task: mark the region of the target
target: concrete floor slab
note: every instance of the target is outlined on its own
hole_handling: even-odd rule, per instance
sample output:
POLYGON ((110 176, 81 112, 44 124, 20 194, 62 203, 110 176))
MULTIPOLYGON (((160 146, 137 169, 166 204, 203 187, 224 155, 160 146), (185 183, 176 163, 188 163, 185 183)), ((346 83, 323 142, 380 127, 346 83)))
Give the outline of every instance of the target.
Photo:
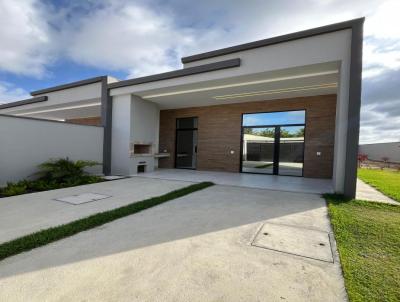
POLYGON ((190 185, 188 182, 155 179, 137 178, 127 178, 120 180, 116 180, 105 182, 68 188, 35 193, 5 198, 0 198, 0 243, 47 228, 62 224, 100 212, 119 207, 133 202, 168 193, 169 192, 190 185), (54 200, 67 196, 94 193, 113 197, 92 202, 74 205, 54 200))
POLYGON ((304 257, 329 262, 333 262, 333 259, 329 237, 329 233, 327 232, 294 226, 289 226, 278 224, 265 223, 257 234, 252 243, 253 246, 304 257))
POLYGON ((182 180, 195 182, 210 181, 220 185, 225 185, 265 189, 294 192, 309 193, 315 193, 320 194, 333 192, 332 181, 331 179, 324 179, 308 178, 292 176, 285 176, 258 174, 240 173, 225 172, 205 171, 178 169, 159 169, 152 172, 143 173, 138 176, 142 177, 159 179, 182 180))
POLYGON ((327 232, 331 231, 325 202, 319 195, 285 192, 217 185, 177 199, 60 241, 4 260, 0 262, 0 301, 9 301, 192 301, 346 301, 346 295, 339 262, 330 263, 254 247, 251 243, 260 227, 266 223, 288 225, 327 232))

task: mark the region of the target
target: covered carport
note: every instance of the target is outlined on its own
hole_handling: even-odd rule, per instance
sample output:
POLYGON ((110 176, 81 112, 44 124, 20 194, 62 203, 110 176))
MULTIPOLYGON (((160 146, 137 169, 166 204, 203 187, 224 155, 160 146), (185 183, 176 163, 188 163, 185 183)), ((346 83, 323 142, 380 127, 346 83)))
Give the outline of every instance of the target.
POLYGON ((237 113, 264 112, 273 107, 273 111, 306 109, 313 121, 306 124, 306 129, 315 128, 308 134, 318 138, 318 142, 306 152, 305 166, 309 167, 309 177, 318 177, 319 170, 330 171, 320 177, 332 179, 334 191, 353 197, 355 192, 356 172, 356 160, 358 140, 361 74, 362 18, 350 21, 279 37, 254 42, 183 58, 184 69, 110 84, 109 88, 112 99, 112 123, 109 142, 109 155, 111 159, 111 173, 116 174, 136 174, 141 161, 147 163, 147 159, 130 151, 130 146, 142 142, 151 145, 154 155, 154 163, 148 163, 149 171, 158 166, 172 168, 176 159, 176 145, 175 123, 178 118, 198 117, 198 136, 197 170, 239 171, 240 159, 240 131, 240 123, 237 119, 237 113), (324 133, 318 133, 318 129, 322 129, 320 121, 328 116, 333 120, 325 121, 326 127, 333 130, 324 138, 324 133), (213 137, 203 136, 206 132, 219 134, 213 137), (220 131, 227 127, 230 134, 220 131), (165 153, 164 159, 159 159, 160 153, 165 153), (310 107, 317 109, 312 113, 310 107), (323 156, 330 155, 331 160, 323 156))

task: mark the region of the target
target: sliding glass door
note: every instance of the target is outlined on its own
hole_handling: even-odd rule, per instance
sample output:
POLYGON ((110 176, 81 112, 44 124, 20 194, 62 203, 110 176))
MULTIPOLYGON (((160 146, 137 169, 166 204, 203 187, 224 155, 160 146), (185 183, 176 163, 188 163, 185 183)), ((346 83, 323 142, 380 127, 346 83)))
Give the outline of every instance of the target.
POLYGON ((255 113, 243 115, 242 130, 241 172, 264 174, 270 174, 294 176, 303 176, 304 152, 305 116, 305 110, 301 111, 274 112, 268 113, 255 113))
POLYGON ((275 127, 255 128, 248 127, 244 129, 243 140, 242 172, 273 174, 274 155, 275 127))
POLYGON ((304 150, 304 134, 305 126, 280 126, 279 153, 279 175, 299 176, 303 176, 304 150))

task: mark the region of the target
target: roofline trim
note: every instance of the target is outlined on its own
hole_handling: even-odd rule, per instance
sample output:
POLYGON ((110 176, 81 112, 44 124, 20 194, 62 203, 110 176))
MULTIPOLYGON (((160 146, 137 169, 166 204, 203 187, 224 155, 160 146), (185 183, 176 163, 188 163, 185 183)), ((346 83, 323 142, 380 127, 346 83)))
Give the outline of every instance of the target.
POLYGON ((206 52, 184 57, 181 58, 181 62, 184 64, 201 60, 220 56, 257 48, 276 44, 319 35, 352 28, 356 25, 364 22, 365 17, 364 17, 328 25, 283 35, 265 39, 247 43, 206 52))
POLYGON ((63 121, 53 120, 46 119, 33 117, 24 116, 20 116, 8 114, 0 114, 0 117, 12 118, 21 119, 31 120, 35 121, 46 122, 63 124, 67 125, 71 125, 87 127, 91 127, 104 128, 103 126, 89 125, 80 124, 63 121))
POLYGON ((95 83, 100 82, 107 78, 107 76, 98 76, 100 77, 96 77, 82 80, 65 84, 60 85, 43 89, 34 91, 33 90, 30 94, 33 96, 57 91, 82 86, 95 83))
POLYGON ((140 84, 151 82, 176 78, 191 75, 231 68, 240 66, 241 62, 240 58, 234 58, 236 59, 231 59, 192 67, 177 70, 143 77, 121 81, 109 84, 108 83, 108 88, 111 89, 140 84))
POLYGON ((3 104, 0 105, 0 109, 4 109, 16 107, 30 104, 47 101, 49 97, 45 96, 38 96, 40 97, 29 98, 31 99, 26 99, 9 103, 3 104))

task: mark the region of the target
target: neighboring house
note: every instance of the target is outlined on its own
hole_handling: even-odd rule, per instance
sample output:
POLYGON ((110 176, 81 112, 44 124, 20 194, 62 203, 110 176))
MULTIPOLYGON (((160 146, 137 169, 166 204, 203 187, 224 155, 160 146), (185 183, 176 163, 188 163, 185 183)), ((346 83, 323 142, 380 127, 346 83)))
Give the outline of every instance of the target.
POLYGON ((384 161, 384 159, 388 159, 385 161, 396 163, 400 163, 400 142, 391 142, 387 143, 364 144, 359 145, 359 153, 367 155, 369 160, 376 161, 384 161))
POLYGON ((103 158, 103 170, 105 174, 129 175, 152 170, 157 167, 239 172, 246 172, 246 150, 243 146, 245 128, 262 129, 274 134, 269 150, 258 156, 253 154, 253 159, 271 168, 260 172, 287 176, 286 162, 297 171, 294 175, 307 177, 331 179, 335 191, 351 197, 355 195, 360 109, 362 57, 362 35, 364 18, 203 53, 182 58, 183 69, 139 78, 121 81, 108 77, 99 77, 32 92, 32 99, 0 106, 0 113, 5 114, 87 124, 101 125, 104 129, 103 158), (284 133, 290 133, 301 130, 305 137, 292 148, 281 147, 286 142, 284 133), (262 158, 269 151, 269 163, 265 164, 262 158), (298 155, 282 154, 293 148, 298 155))

